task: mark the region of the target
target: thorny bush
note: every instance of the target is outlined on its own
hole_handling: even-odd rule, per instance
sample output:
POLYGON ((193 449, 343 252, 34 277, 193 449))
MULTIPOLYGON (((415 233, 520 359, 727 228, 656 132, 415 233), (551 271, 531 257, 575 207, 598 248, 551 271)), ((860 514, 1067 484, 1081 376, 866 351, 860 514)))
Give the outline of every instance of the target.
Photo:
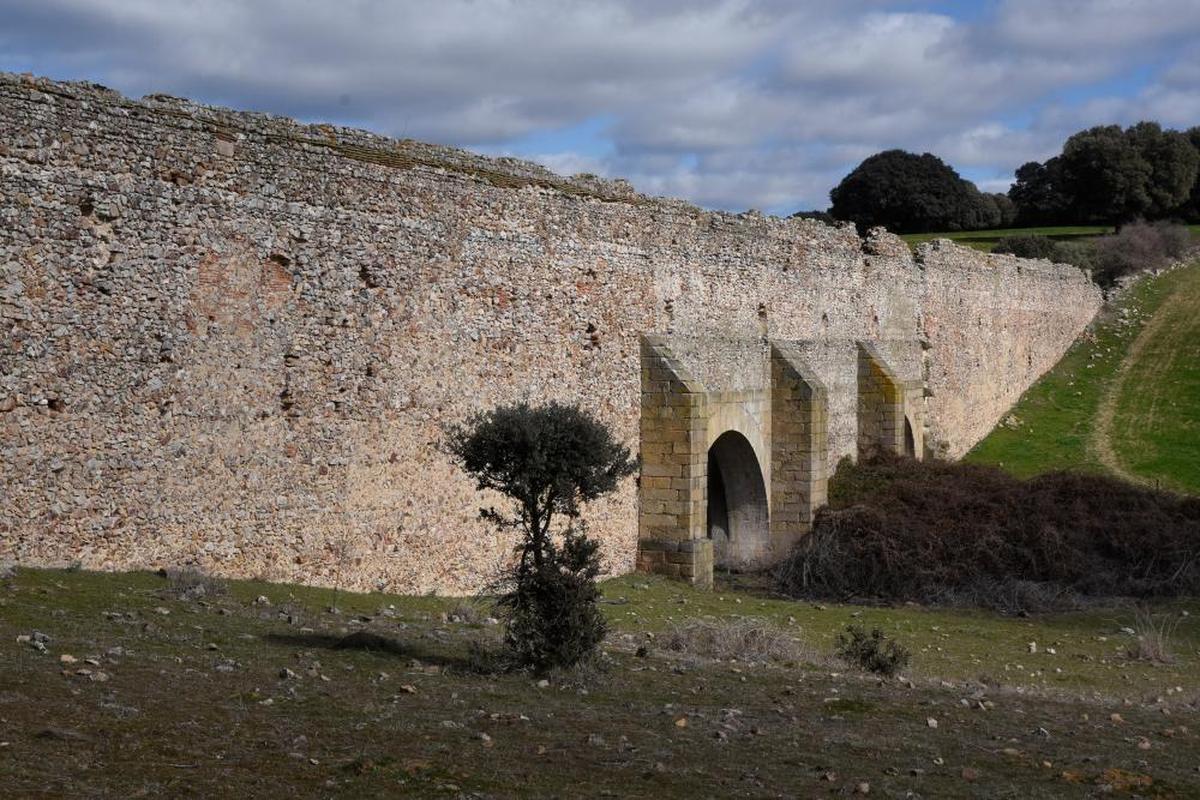
POLYGON ((830 506, 819 511, 812 531, 783 563, 777 575, 781 590, 794 596, 979 605, 1010 612, 1047 610, 1073 604, 1087 597, 1169 597, 1200 594, 1200 500, 1148 489, 1101 476, 1057 472, 1022 481, 991 467, 884 457, 858 465, 844 463, 833 481, 830 506))

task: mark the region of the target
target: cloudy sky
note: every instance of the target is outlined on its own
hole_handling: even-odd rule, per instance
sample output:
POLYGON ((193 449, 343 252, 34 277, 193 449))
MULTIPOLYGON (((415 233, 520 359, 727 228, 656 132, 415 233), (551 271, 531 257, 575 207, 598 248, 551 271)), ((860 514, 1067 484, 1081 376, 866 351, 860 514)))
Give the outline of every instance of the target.
POLYGON ((884 0, 240 0, 0 0, 0 69, 102 83, 132 96, 162 92, 222 105, 354 125, 375 131, 537 160, 562 173, 589 172, 629 178, 641 191, 684 197, 705 207, 780 213, 828 206, 828 190, 864 156, 891 147, 936 153, 987 190, 1004 190, 1019 163, 1052 155, 1067 134, 1091 124, 1156 119, 1174 128, 1200 125, 1200 0, 982 0, 889 2, 884 0))

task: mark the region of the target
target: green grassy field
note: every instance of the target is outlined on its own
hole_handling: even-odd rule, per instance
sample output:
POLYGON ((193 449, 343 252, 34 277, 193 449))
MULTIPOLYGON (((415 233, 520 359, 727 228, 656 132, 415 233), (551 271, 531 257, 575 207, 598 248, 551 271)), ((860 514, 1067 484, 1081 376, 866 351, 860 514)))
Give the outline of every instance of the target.
POLYGON ((1130 349, 1124 368, 1118 373, 1103 434, 1111 442, 1119 467, 1135 476, 1178 490, 1200 495, 1200 265, 1168 275, 1161 280, 1169 294, 1130 349))
POLYGON ((1112 226, 1061 226, 1057 227, 1040 227, 933 233, 909 234, 901 236, 912 248, 923 242, 941 238, 950 239, 964 245, 985 251, 990 251, 1000 239, 1010 236, 1047 236, 1058 240, 1067 241, 1104 235, 1113 231, 1112 226))
POLYGON ((1200 264, 1142 281, 1116 303, 1103 311, 1089 332, 1074 344, 1059 364, 1029 389, 999 426, 964 458, 967 462, 996 464, 1021 477, 1062 469, 1113 473, 1152 484, 1155 479, 1175 488, 1200 492, 1200 467, 1196 427, 1200 412, 1196 351, 1200 319, 1200 264), (1144 331, 1151 339, 1138 341, 1144 331))
MULTIPOLYGON (((1011 236, 1046 236, 1061 241, 1068 241, 1085 239, 1112 233, 1114 229, 1110 226, 1059 226, 1055 227, 1040 227, 933 233, 907 234, 901 237, 914 249, 918 244, 935 239, 946 238, 963 245, 987 252, 991 251, 1000 239, 1011 236)), ((1200 225, 1189 225, 1189 229, 1195 234, 1200 235, 1200 225)))
POLYGON ((468 654, 472 641, 495 646, 498 626, 454 621, 456 599, 348 594, 333 595, 329 590, 250 582, 210 582, 200 597, 154 574, 22 570, 0 584, 0 786, 5 797, 596 797, 647 798, 844 796, 867 789, 872 797, 1085 797, 1103 793, 1200 798, 1200 604, 1159 606, 1160 620, 1173 619, 1172 664, 1132 658, 1134 611, 1118 607, 1021 619, 980 612, 820 605, 773 598, 752 587, 719 586, 712 594, 641 575, 606 582, 604 608, 612 626, 600 668, 550 676, 542 686, 529 674, 473 672, 468 654), (680 655, 662 645, 673 625, 698 618, 718 622, 757 620, 780 628, 809 654, 795 662, 755 663, 680 655), (903 680, 883 680, 854 672, 830 657, 835 636, 849 623, 878 626, 914 650, 903 680), (393 653, 338 647, 342 635, 366 630, 394 642, 393 653))

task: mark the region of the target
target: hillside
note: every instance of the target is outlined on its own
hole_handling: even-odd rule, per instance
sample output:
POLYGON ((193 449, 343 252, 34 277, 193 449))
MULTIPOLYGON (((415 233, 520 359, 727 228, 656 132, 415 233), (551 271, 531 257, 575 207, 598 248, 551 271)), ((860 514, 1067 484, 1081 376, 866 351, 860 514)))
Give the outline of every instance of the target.
POLYGON ((944 238, 952 240, 959 244, 989 253, 1002 238, 1017 236, 1046 236, 1059 241, 1069 241, 1092 238, 1112 233, 1113 227, 1085 225, 1086 226, 1069 226, 993 229, 967 231, 907 234, 901 237, 913 248, 924 242, 944 238))
POLYGON ((1200 494, 1200 264, 1166 278, 1170 293, 1131 346, 1112 388, 1101 405, 1097 438, 1103 460, 1116 471, 1182 491, 1200 494))
POLYGON ((1139 482, 1200 494, 1200 263, 1142 281, 1106 311, 1054 369, 1028 390, 1002 424, 968 454, 966 461, 996 464, 1022 477, 1059 469, 1110 472, 1139 482))
MULTIPOLYGON (((1110 234, 1115 230, 1110 226, 1081 225, 1075 226, 1036 227, 908 234, 901 236, 913 249, 923 242, 946 238, 959 244, 989 253, 1001 239, 1009 237, 1028 236, 1044 236, 1060 241, 1080 241, 1110 234)), ((1188 228, 1195 234, 1200 235, 1200 225, 1189 225, 1188 228)))

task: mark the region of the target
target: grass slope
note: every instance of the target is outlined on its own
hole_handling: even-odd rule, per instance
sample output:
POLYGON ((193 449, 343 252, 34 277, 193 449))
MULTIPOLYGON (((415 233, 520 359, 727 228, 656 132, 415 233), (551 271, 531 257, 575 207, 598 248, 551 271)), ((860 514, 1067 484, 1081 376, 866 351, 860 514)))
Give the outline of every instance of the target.
POLYGON ((727 586, 712 594, 640 575, 607 582, 605 608, 612 625, 604 671, 552 676, 545 687, 523 674, 483 675, 466 670, 469 641, 495 641, 497 626, 447 622, 454 600, 342 593, 337 616, 325 610, 335 599, 328 590, 244 581, 190 600, 157 575, 23 570, 0 584, 0 783, 5 797, 616 797, 643 798, 841 796, 868 782, 872 797, 1082 797, 1134 788, 1143 796, 1200 797, 1200 605, 1160 608, 1176 615, 1175 663, 1155 665, 1127 658, 1133 613, 1119 608, 1017 620, 977 612, 813 606, 727 586), (812 649, 812 663, 763 665, 682 658, 657 646, 672 624, 702 617, 720 621, 756 617, 785 626, 812 649), (881 627, 915 651, 908 682, 882 682, 826 662, 835 634, 850 622, 881 627), (339 636, 359 629, 395 640, 398 653, 332 648, 339 636), (36 631, 49 636, 45 653, 18 639, 36 631))
POLYGON ((1010 236, 1047 236, 1060 241, 1066 241, 1103 235, 1113 232, 1112 226, 1060 226, 1056 227, 1039 227, 932 233, 908 234, 901 237, 914 249, 918 244, 935 239, 945 238, 976 249, 990 252, 1000 239, 1010 236))
POLYGON ((1095 472, 1109 472, 1093 444, 1096 436, 1097 418, 1106 394, 1111 389, 1128 350, 1148 319, 1154 315, 1175 290, 1181 274, 1198 272, 1199 266, 1142 281, 1111 307, 1105 309, 1089 331, 1071 347, 1061 361, 1024 394, 1003 422, 966 455, 965 461, 1000 466, 1020 477, 1067 469, 1095 472))
MULTIPOLYGON (((1061 241, 1068 241, 1091 238, 1111 233, 1115 230, 1110 226, 1056 226, 1054 227, 1037 227, 912 234, 906 234, 901 237, 913 248, 921 243, 935 239, 949 239, 963 245, 987 252, 991 251, 1000 239, 1011 236, 1045 236, 1061 241)), ((1200 225, 1189 225, 1189 229, 1195 234, 1200 234, 1200 225)))
POLYGON ((1110 405, 1113 411, 1102 433, 1110 441, 1121 468, 1135 475, 1181 491, 1200 494, 1200 269, 1199 265, 1163 277, 1164 289, 1170 293, 1132 346, 1124 366, 1117 376, 1110 405))

